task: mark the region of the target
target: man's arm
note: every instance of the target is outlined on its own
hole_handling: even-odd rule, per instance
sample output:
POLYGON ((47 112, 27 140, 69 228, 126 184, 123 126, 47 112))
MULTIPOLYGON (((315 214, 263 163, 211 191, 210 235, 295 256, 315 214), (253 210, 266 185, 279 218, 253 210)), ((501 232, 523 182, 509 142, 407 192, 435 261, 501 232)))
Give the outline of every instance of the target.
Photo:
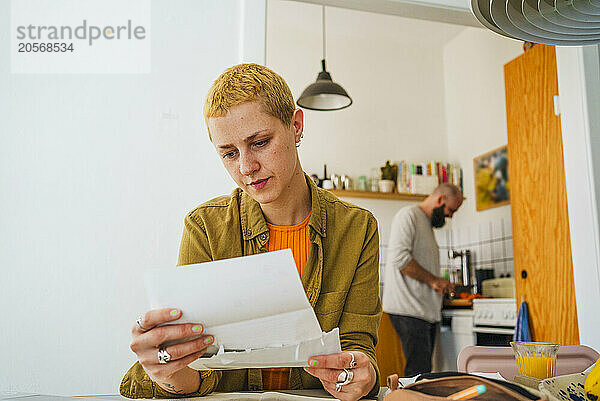
POLYGON ((441 294, 452 292, 454 289, 454 285, 449 281, 436 276, 432 274, 419 265, 414 259, 411 259, 405 267, 401 269, 401 273, 411 278, 419 281, 424 283, 428 285, 437 292, 441 294))

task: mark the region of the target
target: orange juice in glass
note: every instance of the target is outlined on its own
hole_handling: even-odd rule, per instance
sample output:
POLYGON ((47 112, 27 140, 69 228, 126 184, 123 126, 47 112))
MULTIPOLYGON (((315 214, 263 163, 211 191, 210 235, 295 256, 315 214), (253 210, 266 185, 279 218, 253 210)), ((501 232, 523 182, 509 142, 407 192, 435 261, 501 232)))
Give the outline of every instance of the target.
POLYGON ((556 376, 556 360, 557 354, 560 344, 556 343, 540 342, 510 342, 513 349, 518 369, 520 375, 532 377, 540 379, 544 379, 556 376))

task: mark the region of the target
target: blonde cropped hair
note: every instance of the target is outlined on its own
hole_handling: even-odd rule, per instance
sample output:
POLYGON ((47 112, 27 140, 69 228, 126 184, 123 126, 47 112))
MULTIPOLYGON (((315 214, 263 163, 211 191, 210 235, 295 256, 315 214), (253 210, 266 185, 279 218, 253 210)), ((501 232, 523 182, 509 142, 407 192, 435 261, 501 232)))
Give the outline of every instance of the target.
POLYGON ((264 112, 277 118, 287 127, 291 124, 292 119, 295 108, 292 93, 283 78, 265 66, 254 64, 239 64, 227 69, 215 80, 208 93, 203 111, 208 130, 208 119, 212 117, 224 117, 231 108, 244 102, 258 100, 261 104, 264 112))

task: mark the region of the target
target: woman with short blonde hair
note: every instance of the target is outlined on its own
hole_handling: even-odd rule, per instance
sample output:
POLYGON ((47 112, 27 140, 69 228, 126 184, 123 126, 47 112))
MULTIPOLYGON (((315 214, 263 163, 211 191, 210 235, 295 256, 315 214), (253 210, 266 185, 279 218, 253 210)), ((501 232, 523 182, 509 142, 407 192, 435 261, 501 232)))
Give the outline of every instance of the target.
POLYGON ((381 309, 379 294, 379 247, 377 222, 369 211, 340 200, 328 191, 317 187, 302 169, 297 150, 302 138, 304 125, 302 110, 295 108, 291 92, 283 79, 268 68, 254 64, 240 64, 224 71, 210 88, 203 110, 210 138, 225 168, 238 186, 232 193, 203 203, 187 215, 179 255, 179 266, 290 248, 307 297, 324 332, 339 327, 342 353, 310 357, 307 368, 250 369, 198 372, 186 366, 203 354, 206 347, 215 340, 209 333, 204 333, 203 323, 159 325, 179 319, 185 310, 150 310, 133 325, 131 348, 139 359, 123 378, 120 389, 122 395, 132 398, 199 396, 214 392, 323 388, 341 400, 356 400, 366 395, 376 396, 380 387, 375 352, 381 309), (163 347, 164 342, 190 337, 195 339, 180 344, 163 347))

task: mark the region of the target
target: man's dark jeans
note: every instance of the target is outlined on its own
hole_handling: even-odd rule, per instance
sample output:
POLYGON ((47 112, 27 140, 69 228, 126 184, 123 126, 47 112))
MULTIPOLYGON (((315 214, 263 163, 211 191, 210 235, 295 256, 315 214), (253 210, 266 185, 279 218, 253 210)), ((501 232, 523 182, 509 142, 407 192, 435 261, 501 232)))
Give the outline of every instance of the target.
POLYGON ((401 340, 404 355, 406 359, 406 365, 404 373, 404 377, 411 377, 419 374, 431 372, 432 368, 432 357, 437 329, 437 323, 430 323, 424 320, 418 318, 406 316, 389 314, 392 323, 401 340))

